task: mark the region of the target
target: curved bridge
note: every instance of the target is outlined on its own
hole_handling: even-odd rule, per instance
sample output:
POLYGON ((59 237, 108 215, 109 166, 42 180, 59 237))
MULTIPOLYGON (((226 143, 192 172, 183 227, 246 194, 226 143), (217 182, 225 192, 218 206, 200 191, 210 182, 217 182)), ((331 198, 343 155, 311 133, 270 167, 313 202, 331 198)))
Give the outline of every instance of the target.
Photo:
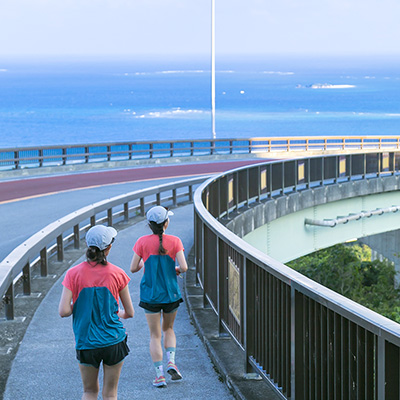
POLYGON ((288 259, 344 239, 379 231, 384 224, 398 225, 398 215, 387 213, 371 217, 371 223, 365 218, 333 228, 303 223, 307 217, 308 222, 330 219, 390 206, 398 202, 400 153, 377 153, 328 156, 277 162, 233 170, 208 180, 195 192, 195 254, 198 280, 204 290, 204 303, 208 302, 218 315, 220 333, 227 331, 235 338, 246 354, 247 372, 257 372, 273 385, 282 398, 299 399, 398 399, 400 395, 400 325, 318 284, 287 267, 275 258, 288 259), (240 238, 265 225, 271 227, 276 221, 277 225, 266 244, 266 250, 274 254, 274 259, 250 245, 240 238), (291 222, 293 212, 301 216, 291 229, 278 222, 282 217, 291 222), (303 230, 302 247, 294 244, 297 230, 303 230), (278 241, 278 251, 272 250, 278 241), (379 223, 372 218, 380 219, 379 223))
POLYGON ((398 176, 377 178, 378 185, 371 187, 368 180, 326 186, 322 195, 325 203, 321 204, 315 202, 315 198, 300 199, 308 196, 306 191, 298 193, 297 200, 304 208, 268 222, 264 225, 249 232, 242 238, 248 243, 277 260, 284 263, 321 249, 340 243, 400 229, 400 182, 398 176), (341 200, 330 200, 340 198, 341 200))

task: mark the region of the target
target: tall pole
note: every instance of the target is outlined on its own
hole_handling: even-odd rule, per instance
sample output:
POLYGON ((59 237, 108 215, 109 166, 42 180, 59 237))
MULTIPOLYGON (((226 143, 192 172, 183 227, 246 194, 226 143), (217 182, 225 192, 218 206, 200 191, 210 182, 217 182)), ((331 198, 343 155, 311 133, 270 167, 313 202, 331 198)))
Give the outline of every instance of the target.
POLYGON ((216 140, 215 121, 215 0, 212 0, 212 10, 211 15, 212 13, 211 24, 211 42, 212 40, 211 47, 211 72, 212 70, 211 79, 211 95, 212 117, 212 138, 216 140))

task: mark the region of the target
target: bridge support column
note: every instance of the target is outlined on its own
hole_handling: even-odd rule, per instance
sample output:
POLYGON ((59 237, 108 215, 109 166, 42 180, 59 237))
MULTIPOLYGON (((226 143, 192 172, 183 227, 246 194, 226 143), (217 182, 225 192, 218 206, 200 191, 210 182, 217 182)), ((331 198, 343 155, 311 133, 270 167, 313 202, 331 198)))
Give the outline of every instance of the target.
POLYGON ((395 269, 397 273, 395 279, 395 283, 398 288, 400 285, 400 230, 394 230, 396 231, 391 231, 369 236, 359 239, 360 242, 365 244, 369 246, 373 251, 373 259, 378 259, 382 260, 384 258, 394 263, 395 269))

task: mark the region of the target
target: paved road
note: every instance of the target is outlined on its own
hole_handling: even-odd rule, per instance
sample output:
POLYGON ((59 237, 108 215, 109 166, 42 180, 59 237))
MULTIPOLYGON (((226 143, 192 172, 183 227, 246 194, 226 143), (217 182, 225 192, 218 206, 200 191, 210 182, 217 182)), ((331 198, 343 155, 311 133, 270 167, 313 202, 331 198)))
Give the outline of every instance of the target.
POLYGON ((137 168, 115 169, 111 170, 53 176, 6 181, 0 182, 0 204, 18 199, 29 198, 51 193, 58 193, 69 190, 93 187, 97 187, 111 184, 144 181, 165 178, 185 177, 199 175, 207 175, 225 171, 242 166, 262 162, 267 160, 238 160, 236 161, 216 162, 179 165, 149 166, 142 168, 137 168))

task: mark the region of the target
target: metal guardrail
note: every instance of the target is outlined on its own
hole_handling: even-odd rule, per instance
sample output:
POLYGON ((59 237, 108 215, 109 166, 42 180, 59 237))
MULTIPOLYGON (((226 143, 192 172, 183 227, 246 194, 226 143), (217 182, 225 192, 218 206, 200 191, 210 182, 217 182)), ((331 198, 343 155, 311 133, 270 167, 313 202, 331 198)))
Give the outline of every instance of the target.
POLYGON ((318 284, 254 248, 226 228, 220 221, 226 220, 260 202, 295 192, 348 181, 381 177, 399 174, 400 152, 376 153, 327 156, 275 162, 236 169, 211 178, 197 189, 194 196, 195 214, 195 258, 198 281, 204 290, 204 304, 210 304, 218 316, 220 333, 228 331, 245 352, 247 372, 256 372, 273 385, 283 399, 400 399, 400 325, 318 284))
POLYGON ((400 136, 332 136, 330 137, 268 137, 236 139, 193 140, 154 141, 121 142, 74 145, 32 147, 4 148, 0 149, 0 170, 6 170, 52 166, 83 164, 102 162, 138 160, 178 157, 188 157, 210 155, 250 154, 264 152, 290 152, 303 151, 307 152, 316 151, 322 152, 331 151, 355 151, 400 149, 400 136))
POLYGON ((46 277, 49 271, 49 261, 51 257, 57 256, 57 261, 64 261, 64 251, 68 246, 73 245, 75 249, 79 249, 80 241, 88 229, 95 224, 106 223, 111 226, 117 220, 127 221, 136 215, 145 216, 145 208, 154 205, 176 206, 180 203, 187 201, 193 201, 193 186, 197 185, 204 181, 207 177, 198 177, 136 191, 110 198, 82 208, 48 225, 33 235, 11 252, 0 264, 0 296, 5 304, 5 319, 14 319, 15 284, 22 277, 24 295, 31 295, 31 272, 34 267, 39 267, 41 276, 46 277))

